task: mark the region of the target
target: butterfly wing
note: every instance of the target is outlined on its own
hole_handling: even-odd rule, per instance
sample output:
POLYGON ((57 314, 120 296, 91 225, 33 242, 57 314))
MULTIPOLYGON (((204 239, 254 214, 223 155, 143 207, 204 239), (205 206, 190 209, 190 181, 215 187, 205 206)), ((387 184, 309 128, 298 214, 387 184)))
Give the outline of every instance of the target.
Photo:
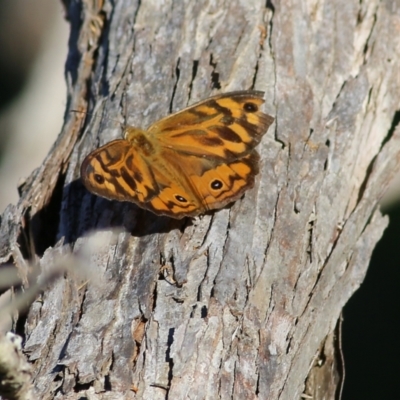
POLYGON ((115 140, 89 154, 81 165, 81 175, 84 183, 88 190, 102 197, 122 201, 130 201, 158 215, 165 215, 174 218, 197 215, 213 209, 218 209, 236 200, 248 189, 253 186, 255 177, 258 172, 258 154, 254 148, 258 144, 272 122, 273 118, 263 113, 260 108, 263 103, 263 92, 251 91, 242 91, 215 96, 161 120, 153 125, 145 132, 132 127, 127 127, 126 140, 115 140))
POLYGON ((176 188, 166 187, 146 204, 146 208, 157 214, 163 214, 178 218, 197 215, 213 209, 219 209, 241 197, 245 191, 253 186, 258 170, 259 155, 254 149, 275 119, 260 110, 263 100, 263 91, 241 91, 217 95, 165 118, 152 125, 148 130, 149 135, 155 138, 162 148, 160 158, 170 169, 169 174, 174 176, 174 182, 181 182, 180 188, 185 189, 177 194, 176 188))
POLYGON ((181 218, 186 215, 197 215, 196 210, 202 210, 202 204, 198 197, 191 191, 191 187, 187 188, 185 182, 174 169, 159 156, 157 152, 151 157, 142 150, 148 143, 138 147, 126 140, 115 140, 95 150, 86 157, 81 167, 81 177, 86 188, 91 192, 97 195, 111 200, 126 201, 132 202, 159 215, 167 215, 174 218, 181 218))
POLYGON ((181 218, 187 216, 193 217, 211 210, 221 208, 241 197, 245 191, 253 186, 255 177, 258 172, 259 154, 255 151, 239 159, 231 162, 222 163, 212 159, 207 159, 196 156, 187 156, 183 164, 174 151, 163 151, 163 160, 167 162, 170 168, 170 175, 174 175, 173 184, 160 189, 158 194, 143 206, 156 214, 160 214, 175 218, 181 218))
POLYGON ((258 144, 274 119, 260 110, 264 101, 263 97, 264 93, 260 91, 238 91, 215 96, 187 108, 177 113, 167 117, 150 126, 148 130, 149 134, 157 139, 161 146, 173 149, 181 154, 216 158, 226 161, 234 160, 247 154, 258 144))
POLYGON ((81 168, 81 177, 86 188, 93 193, 111 200, 128 201, 134 202, 140 204, 150 200, 159 193, 159 188, 153 172, 146 159, 126 140, 115 140, 97 149, 88 155, 83 162, 81 168))

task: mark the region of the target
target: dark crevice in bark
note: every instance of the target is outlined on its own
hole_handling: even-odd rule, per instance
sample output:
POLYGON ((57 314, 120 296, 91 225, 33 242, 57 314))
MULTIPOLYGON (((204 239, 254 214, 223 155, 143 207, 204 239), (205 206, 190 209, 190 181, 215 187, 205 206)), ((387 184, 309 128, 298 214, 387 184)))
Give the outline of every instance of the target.
POLYGON ((169 112, 172 113, 173 111, 173 103, 179 80, 180 76, 180 67, 179 69, 180 61, 180 56, 177 60, 177 61, 175 69, 175 82, 172 93, 169 108, 169 112))
POLYGON ((132 23, 132 30, 134 30, 137 20, 137 17, 142 4, 142 0, 137 0, 137 7, 133 16, 132 23))
MULTIPOLYGON (((152 312, 156 309, 157 305, 157 281, 155 281, 153 291, 151 307, 151 312, 152 312)), ((144 314, 142 310, 141 311, 144 319, 144 314)))
POLYGON ((194 318, 196 307, 197 309, 197 305, 196 304, 192 306, 192 309, 189 315, 189 318, 194 318))
POLYGON ((196 299, 199 303, 201 300, 201 291, 202 283, 204 280, 204 276, 201 282, 198 287, 197 294, 197 299, 196 299))
MULTIPOLYGON (((376 208, 379 207, 379 201, 378 199, 375 203, 375 207, 374 208, 362 227, 362 228, 360 231, 359 237, 362 237, 364 234, 366 230, 371 223, 376 211, 376 208)), ((347 269, 352 259, 354 253, 351 253, 349 258, 347 261, 346 269, 347 269)))
MULTIPOLYGON (((282 148, 282 150, 286 148, 287 146, 287 145, 283 140, 278 137, 278 123, 279 125, 278 113, 276 113, 275 120, 274 119, 275 124, 274 139, 277 143, 281 144, 282 148)), ((275 83, 276 81, 276 76, 275 78, 275 83)), ((274 72, 276 72, 275 70, 274 68, 274 72)), ((276 87, 275 85, 275 89, 276 91, 276 87)))
MULTIPOLYGON (((23 340, 24 342, 25 338, 25 325, 28 319, 29 307, 32 304, 27 304, 27 306, 25 310, 18 309, 18 318, 15 324, 15 333, 19 335, 23 340)), ((21 287, 18 288, 15 288, 15 293, 17 299, 18 297, 18 293, 23 291, 21 287)))
POLYGON ((61 207, 65 178, 65 174, 60 174, 51 197, 49 203, 34 215, 31 220, 31 224, 30 229, 32 231, 26 234, 32 239, 32 243, 30 243, 34 252, 41 257, 47 248, 54 247, 57 241, 57 236, 60 218, 61 207))
MULTIPOLYGON (((273 46, 271 40, 273 28, 273 16, 275 13, 275 8, 271 0, 267 0, 266 3, 265 7, 271 11, 272 15, 269 21, 268 43, 270 49, 273 49, 273 46)), ((276 78, 275 81, 276 83, 276 78)))
POLYGON ((313 261, 312 257, 313 249, 313 239, 314 223, 315 219, 308 221, 309 228, 308 231, 309 238, 308 236, 308 246, 306 251, 309 257, 309 259, 310 265, 313 261))
POLYGON ((366 105, 368 108, 369 103, 370 104, 372 96, 373 88, 373 86, 371 86, 368 93, 366 105))
MULTIPOLYGON (((66 338, 60 351, 59 357, 58 358, 59 360, 63 360, 66 355, 66 352, 73 333, 73 331, 71 331, 66 338)), ((55 367, 54 371, 55 370, 58 368, 59 368, 63 370, 67 367, 64 364, 60 363, 55 367)), ((56 337, 57 333, 57 326, 56 326, 53 331, 52 334, 53 337, 56 337)))
POLYGON ((174 341, 174 338, 175 328, 170 328, 168 332, 168 339, 167 344, 166 359, 165 361, 167 362, 169 366, 168 373, 168 387, 166 395, 166 399, 170 398, 169 397, 169 388, 170 388, 173 376, 173 366, 174 368, 173 358, 171 358, 171 347, 174 341))
POLYGON ((216 282, 214 279, 213 284, 213 286, 210 291, 210 299, 215 297, 215 286, 216 282))
MULTIPOLYGON (((199 247, 202 248, 204 248, 203 247, 207 241, 209 235, 211 231, 212 225, 213 227, 214 215, 211 215, 210 223, 207 226, 207 230, 204 235, 203 238, 203 239, 199 247)), ((208 251, 208 246, 207 249, 208 251)))
MULTIPOLYGON (((110 362, 109 366, 107 366, 108 362, 104 364, 102 369, 101 371, 101 375, 105 374, 104 375, 104 383, 103 387, 105 391, 110 391, 112 390, 112 386, 110 378, 110 372, 113 371, 114 364, 115 360, 115 356, 114 351, 111 351, 110 362)), ((103 351, 104 345, 104 341, 102 341, 102 353, 103 351)))
POLYGON ((271 0, 267 0, 265 6, 268 9, 272 11, 273 14, 275 12, 275 8, 272 1, 271 0))
POLYGON ((200 60, 193 60, 192 73, 192 75, 189 87, 188 99, 190 100, 191 98, 192 90, 194 81, 196 77, 198 69, 199 61, 200 60))
POLYGON ((293 210, 295 214, 299 214, 301 211, 298 207, 296 199, 297 196, 296 196, 293 203, 293 210))
MULTIPOLYGON (((74 387, 74 391, 75 393, 84 392, 88 390, 92 387, 92 383, 94 382, 91 382, 87 383, 76 383, 74 387)), ((86 399, 86 397, 84 396, 81 398, 86 399)))
POLYGON ((260 393, 260 373, 258 369, 257 371, 257 380, 256 385, 255 394, 257 397, 260 393))
POLYGON ((341 86, 337 92, 336 95, 335 99, 333 101, 328 117, 328 121, 338 118, 338 101, 341 97, 341 96, 344 91, 346 87, 349 83, 349 81, 348 79, 344 79, 341 86))
POLYGON ((29 260, 33 258, 35 253, 34 243, 36 239, 32 237, 32 229, 31 227, 32 223, 32 219, 30 213, 32 207, 28 207, 25 212, 24 217, 24 229, 20 229, 17 239, 18 248, 22 256, 25 260, 29 260))
MULTIPOLYGON (((182 304, 184 303, 184 299, 173 296, 172 299, 172 300, 178 304, 182 304)), ((169 283, 172 285, 171 283, 167 281, 169 283)))
MULTIPOLYGON (((360 7, 357 14, 357 25, 359 25, 363 22, 364 18, 364 16, 361 12, 361 9, 362 8, 360 7)), ((362 0, 359 0, 359 5, 361 6, 362 2, 362 0)))
POLYGON ((373 170, 373 168, 377 158, 377 156, 374 156, 368 166, 366 170, 364 179, 359 189, 358 196, 356 204, 360 204, 359 203, 363 197, 364 193, 368 183, 370 177, 373 170))
POLYGON ((259 61, 258 61, 261 55, 261 53, 260 51, 259 57, 255 66, 253 77, 252 83, 250 88, 252 91, 255 87, 257 77, 259 68, 259 61))
POLYGON ((193 225, 193 221, 191 217, 186 217, 179 221, 180 220, 177 220, 173 221, 172 226, 172 230, 174 227, 175 224, 176 226, 182 234, 185 232, 186 228, 193 225))
POLYGON ((395 111, 390 128, 388 132, 388 133, 382 142, 381 146, 381 150, 385 144, 393 137, 394 132, 396 128, 400 123, 400 109, 395 111))
MULTIPOLYGON (((374 20, 371 27, 368 37, 367 37, 363 51, 365 57, 367 53, 368 53, 370 40, 375 27, 376 26, 377 18, 376 11, 373 16, 374 20)), ((366 60, 364 56, 364 63, 366 62, 366 60)))
MULTIPOLYGON (((329 155, 328 153, 326 160, 325 158, 324 167, 324 171, 327 171, 329 167, 329 155)), ((328 138, 325 143, 325 145, 329 150, 330 146, 330 141, 328 138)))
POLYGON ((217 66, 217 62, 214 62, 213 59, 213 55, 211 52, 210 56, 210 60, 209 62, 210 64, 213 68, 213 70, 211 74, 211 79, 212 89, 221 89, 221 85, 219 79, 219 74, 220 73, 216 72, 217 66))
MULTIPOLYGON (((63 389, 63 384, 65 381, 65 371, 69 371, 67 370, 69 369, 63 366, 62 368, 59 368, 59 371, 55 376, 53 380, 53 382, 60 382, 60 386, 55 389, 54 392, 54 397, 66 394, 63 389)), ((55 372, 54 369, 53 372, 55 372)))
POLYGON ((303 150, 303 155, 302 153, 301 158, 303 158, 304 154, 304 153, 309 145, 310 143, 311 138, 314 133, 314 128, 310 127, 309 132, 309 134, 307 138, 304 143, 303 150))
POLYGON ((104 376, 104 390, 107 391, 112 391, 112 387, 110 377, 110 375, 108 374, 104 376))
POLYGON ((75 325, 76 325, 80 322, 81 318, 84 313, 84 307, 86 296, 87 289, 87 285, 85 285, 84 292, 83 292, 81 300, 77 317, 78 317, 75 325))
POLYGON ((291 347, 291 343, 293 338, 291 337, 289 337, 288 340, 286 348, 286 354, 289 354, 291 347))

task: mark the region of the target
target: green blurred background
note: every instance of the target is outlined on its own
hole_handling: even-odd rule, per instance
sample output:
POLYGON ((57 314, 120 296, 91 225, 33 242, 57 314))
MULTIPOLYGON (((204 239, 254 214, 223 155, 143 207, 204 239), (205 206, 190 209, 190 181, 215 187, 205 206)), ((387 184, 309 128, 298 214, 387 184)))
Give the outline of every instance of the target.
MULTIPOLYGON (((61 128, 65 102, 64 63, 67 53, 68 25, 64 19, 61 1, 47 0, 0 0, 0 204, 0 214, 7 204, 18 202, 17 185, 20 178, 27 177, 44 159, 61 128)), ((390 216, 390 225, 375 250, 365 281, 349 302, 344 311, 343 335, 346 375, 343 400, 400 399, 397 380, 400 373, 399 315, 400 275, 399 261, 400 243, 400 222, 399 179, 392 186, 383 203, 383 212, 390 216)))

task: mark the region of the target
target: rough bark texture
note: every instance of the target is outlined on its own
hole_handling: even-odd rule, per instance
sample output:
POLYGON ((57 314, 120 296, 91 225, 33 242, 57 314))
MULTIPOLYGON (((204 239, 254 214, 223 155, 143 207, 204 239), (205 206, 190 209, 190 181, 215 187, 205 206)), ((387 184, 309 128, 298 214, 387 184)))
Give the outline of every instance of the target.
POLYGON ((321 0, 285 1, 167 1, 157 2, 128 0, 96 2, 87 0, 66 5, 72 29, 66 74, 69 91, 68 109, 87 111, 88 115, 67 113, 65 126, 47 159, 22 187, 19 205, 9 207, 2 216, 0 236, 0 262, 13 261, 27 285, 29 248, 34 248, 43 271, 49 271, 62 255, 72 254, 67 265, 78 263, 90 272, 87 280, 73 269, 47 288, 31 306, 25 326, 24 350, 32 364, 36 395, 43 399, 190 399, 300 399, 302 395, 325 400, 339 395, 341 378, 340 352, 336 327, 344 305, 363 280, 372 251, 388 222, 378 211, 378 203, 400 163, 400 130, 394 128, 400 102, 400 3, 396 1, 321 0), (85 155, 96 146, 122 136, 119 122, 145 127, 159 118, 215 93, 253 88, 267 92, 265 110, 277 119, 259 147, 262 160, 256 187, 233 206, 199 218, 177 221, 155 216, 132 205, 107 201, 89 194, 79 181, 79 167, 85 155))

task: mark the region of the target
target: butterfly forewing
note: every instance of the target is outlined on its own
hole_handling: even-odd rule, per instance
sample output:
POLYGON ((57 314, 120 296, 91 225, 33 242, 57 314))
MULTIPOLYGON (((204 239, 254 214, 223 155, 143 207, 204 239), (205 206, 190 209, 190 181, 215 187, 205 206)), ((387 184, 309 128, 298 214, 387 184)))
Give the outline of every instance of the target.
POLYGON ((172 116, 165 118, 153 125, 148 130, 150 134, 154 135, 162 146, 169 147, 182 154, 192 154, 207 157, 215 157, 225 160, 232 160, 248 154, 259 142, 274 119, 262 112, 261 107, 264 102, 263 97, 263 92, 254 91, 235 92, 213 97, 190 107, 172 116))

